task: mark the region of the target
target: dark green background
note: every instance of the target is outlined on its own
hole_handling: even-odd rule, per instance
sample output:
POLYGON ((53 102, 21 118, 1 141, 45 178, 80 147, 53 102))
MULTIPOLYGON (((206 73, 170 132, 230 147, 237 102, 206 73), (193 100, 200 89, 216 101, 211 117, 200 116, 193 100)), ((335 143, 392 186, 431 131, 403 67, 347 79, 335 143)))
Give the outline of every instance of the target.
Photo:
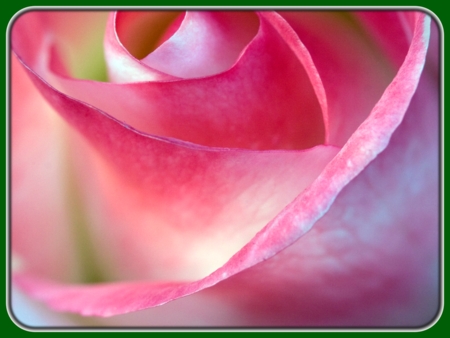
MULTIPOLYGON (((204 1, 197 0, 193 1, 175 1, 171 0, 141 1, 129 0, 125 2, 121 1, 95 2, 95 6, 106 6, 111 7, 124 5, 124 2, 129 6, 177 6, 181 7, 186 6, 235 6, 239 5, 254 6, 277 6, 277 8, 285 6, 360 6, 361 2, 355 1, 349 1, 343 2, 318 0, 314 1, 271 0, 249 1, 244 2, 227 0, 218 2, 204 1)), ((26 7, 33 6, 57 6, 61 7, 61 1, 43 1, 37 2, 31 1, 16 0, 10 1, 3 5, 0 12, 2 26, 4 34, 2 34, 4 41, 5 51, 2 55, 4 75, 2 85, 7 86, 7 79, 6 56, 8 52, 8 46, 6 45, 7 27, 10 20, 16 12, 26 7)), ((445 7, 431 0, 415 2, 396 1, 395 3, 391 1, 370 1, 368 5, 376 6, 420 6, 428 9, 433 12, 440 20, 445 31, 447 24, 449 14, 445 7)), ((6 291, 5 278, 2 278, 4 311, 0 317, 1 327, 7 334, 25 336, 30 336, 32 333, 24 331, 16 326, 9 317, 6 310, 6 291)), ((434 326, 427 330, 416 334, 423 336, 430 336, 446 331, 447 323, 449 319, 445 309, 440 319, 434 326)), ((6 137, 2 137, 2 149, 4 153, 5 164, 2 168, 4 186, 6 191, 6 166, 7 160, 6 137)), ((70 0, 65 2, 65 6, 92 6, 93 1, 76 1, 70 0)), ((6 118, 2 118, 0 121, 3 130, 6 134, 6 118)), ((5 230, 7 225, 6 216, 6 207, 3 210, 3 220, 5 220, 5 230)), ((375 332, 369 334, 396 334, 398 333, 375 332)), ((7 113, 6 102, 4 100, 5 113, 7 113)), ((287 334, 306 334, 304 333, 286 333, 287 334)), ((4 254, 6 250, 4 246, 2 251, 4 254)), ((6 257, 3 257, 3 262, 6 262, 6 257)), ((6 94, 2 98, 6 101, 6 94)), ((5 207, 8 202, 5 199, 5 207)), ((5 265, 3 271, 7 271, 5 265)), ((39 334, 49 334, 43 332, 39 334)))

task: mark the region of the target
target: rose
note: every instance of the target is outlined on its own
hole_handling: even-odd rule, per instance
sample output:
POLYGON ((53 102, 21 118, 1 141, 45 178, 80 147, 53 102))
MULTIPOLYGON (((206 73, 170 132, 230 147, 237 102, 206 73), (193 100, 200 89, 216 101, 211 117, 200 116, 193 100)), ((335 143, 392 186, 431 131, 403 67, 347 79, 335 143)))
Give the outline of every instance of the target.
MULTIPOLYGON (((159 23, 172 22, 172 14, 123 13, 109 19, 105 42, 111 80, 122 82, 128 78, 140 83, 110 84, 72 79, 76 72, 80 78, 88 59, 93 42, 89 40, 98 21, 84 18, 94 13, 28 12, 15 21, 12 31, 12 247, 14 285, 27 294, 40 300, 54 310, 101 316, 117 315, 111 321, 101 320, 100 325, 165 325, 422 326, 434 317, 438 308, 438 182, 437 135, 438 107, 435 59, 431 59, 419 83, 427 46, 429 18, 421 12, 329 13, 271 13, 262 13, 253 18, 247 13, 188 13, 174 37, 144 60, 164 73, 135 60, 115 40, 114 22, 120 39, 130 51, 141 46, 134 33, 147 15, 159 23), (181 49, 188 39, 197 39, 195 46, 208 46, 208 57, 202 57, 204 50, 181 49), (132 315, 119 315, 167 303, 132 315), (189 36, 189 26, 197 29, 195 36, 189 36), (58 113, 69 127, 54 118, 58 113)), ((169 37, 181 20, 175 20, 167 32, 169 37)), ((437 56, 435 44, 429 56, 437 56)))
MULTIPOLYGON (((173 248, 148 248, 143 257, 162 259, 151 267, 161 275, 151 276, 142 274, 149 282, 93 286, 67 287, 60 283, 52 284, 35 276, 72 281, 76 260, 66 246, 72 243, 73 237, 63 225, 70 224, 59 196, 65 195, 58 177, 63 173, 54 160, 55 152, 41 153, 41 148, 55 147, 53 130, 45 119, 48 106, 38 109, 42 116, 28 112, 26 105, 45 105, 22 76, 16 63, 13 70, 13 118, 12 237, 14 254, 22 264, 15 276, 16 284, 31 295, 42 300, 55 309, 76 311, 86 314, 115 314, 146 307, 206 288, 187 298, 150 311, 152 319, 145 317, 143 324, 168 323, 155 321, 155 313, 182 313, 178 306, 202 315, 187 319, 186 324, 283 325, 401 325, 422 324, 431 318, 436 308, 436 237, 437 211, 433 208, 437 198, 436 151, 437 140, 429 136, 436 128, 436 114, 423 114, 437 109, 436 93, 430 78, 424 77, 402 125, 393 136, 388 148, 364 170, 360 172, 384 147, 403 114, 415 89, 423 55, 422 18, 416 22, 407 60, 378 104, 378 80, 373 94, 363 87, 364 102, 342 100, 341 86, 333 86, 332 68, 317 68, 326 90, 330 112, 341 104, 348 110, 354 105, 376 105, 370 116, 348 121, 333 140, 346 144, 333 159, 326 157, 326 147, 315 147, 313 161, 325 156, 326 168, 312 168, 312 178, 301 186, 290 187, 291 183, 305 176, 302 159, 296 158, 311 152, 256 152, 208 149, 159 138, 148 138, 103 115, 94 108, 52 89, 37 75, 57 86, 54 77, 58 57, 48 60, 55 71, 47 72, 45 55, 49 37, 28 21, 40 19, 28 13, 16 22, 13 32, 13 47, 35 84, 60 113, 96 147, 98 153, 94 153, 82 139, 76 139, 82 160, 81 165, 87 165, 87 175, 77 179, 88 186, 86 198, 90 225, 105 225, 103 217, 133 217, 138 210, 140 221, 145 208, 129 206, 142 198, 140 192, 149 190, 138 171, 150 161, 162 161, 161 154, 153 154, 136 165, 136 161, 147 155, 150 144, 173 161, 177 160, 169 150, 175 148, 187 152, 182 163, 175 163, 180 176, 195 163, 194 173, 202 169, 203 179, 217 180, 222 190, 228 187, 206 169, 211 163, 231 177, 234 184, 254 198, 269 188, 280 194, 275 199, 265 195, 253 205, 245 205, 236 211, 237 216, 220 212, 221 200, 214 196, 199 196, 210 205, 205 209, 194 199, 183 199, 177 217, 214 219, 218 215, 236 222, 243 216, 246 227, 232 230, 242 232, 252 227, 252 220, 267 219, 270 223, 253 239, 247 234, 249 243, 226 264, 207 278, 191 283, 178 282, 186 272, 194 274, 189 260, 195 247, 186 252, 173 252, 173 248), (264 211, 260 206, 265 199, 276 205, 267 215, 257 215, 264 211), (27 37, 20 30, 32 28, 34 45, 24 44, 27 37), (59 241, 45 241, 45 249, 37 239, 50 234, 59 241), (176 284, 155 284, 151 278, 175 280, 176 284), (119 180, 118 173, 133 173, 125 183, 119 180), (263 162, 254 172, 255 163, 246 168, 244 160, 263 162), (248 183, 248 171, 254 175, 261 173, 255 182, 248 183), (289 168, 301 168, 301 175, 282 167, 286 161, 289 168), (296 189, 301 191, 298 197, 283 195, 296 189), (353 123, 356 130, 347 135, 345 128, 353 123), (249 193, 238 184, 245 184, 257 191, 249 193), (213 318, 203 323, 205 314, 212 311, 213 318), (276 183, 268 188, 266 175, 276 183), (341 189, 329 212, 323 215, 341 189), (198 164, 200 156, 206 157, 207 162, 198 164), (58 270, 61 257, 66 265, 58 270), (389 170, 385 181, 377 181, 389 170), (118 190, 127 198, 115 197, 118 190), (284 210, 279 204, 288 203, 294 199, 284 210), (168 255, 160 258, 151 251, 168 255), (219 315, 228 306, 231 312, 219 315), (38 203, 32 199, 40 191, 38 203), (38 229, 29 228, 37 221, 38 229), (317 221, 311 231, 302 236, 317 221)), ((140 268, 151 263, 139 261, 136 253, 141 247, 140 237, 147 235, 124 232, 126 242, 130 236, 135 247, 117 248, 117 239, 112 253, 104 242, 97 255, 126 254, 125 263, 139 262, 138 269, 115 262, 117 269, 103 256, 103 264, 115 275, 125 272, 133 278, 139 278, 140 268)), ((304 40, 310 39, 308 47, 318 67, 326 66, 314 42, 314 30, 304 35, 305 28, 320 24, 321 17, 304 15, 299 22, 293 13, 284 15, 304 40)), ((220 242, 233 242, 227 233, 226 240, 206 238, 203 244, 200 229, 175 228, 188 243, 201 244, 200 249, 207 251, 210 241, 218 252, 220 242)), ((314 69, 286 24, 274 14, 264 19, 282 32, 282 37, 297 44, 292 47, 310 71, 314 69)), ((178 182, 163 182, 159 194, 176 193, 176 200, 194 193, 181 177, 178 182)), ((383 33, 377 17, 367 13, 361 15, 377 34, 383 33)), ((100 84, 75 81, 71 92, 100 84)), ((398 56, 390 41, 381 40, 392 54, 392 60, 398 63, 398 56)), ((322 102, 320 81, 310 76, 316 94, 322 102)), ((357 72, 357 79, 368 82, 377 72, 367 77, 357 72)), ((107 235, 106 229, 94 229, 92 235, 107 235)), ((245 243, 240 243, 228 253, 213 260, 227 257, 245 243)), ((207 266, 207 257, 200 256, 193 260, 207 266)), ((334 50, 337 66, 343 50, 334 50)), ((164 239, 176 235, 158 229, 164 239)), ((397 13, 376 13, 385 19, 397 13)), ((239 199, 239 195, 227 199, 228 204, 239 199)), ((168 172, 170 179, 176 181, 178 175, 168 172)), ((405 52, 400 45, 398 54, 403 58, 405 52)), ((170 216, 163 213, 164 221, 171 221, 170 216)), ((94 237, 98 246, 102 238, 94 237)), ((112 219, 106 224, 111 231, 112 219)), ((215 194, 228 196, 220 190, 215 194)), ((371 62, 365 54, 363 61, 371 62)), ((129 86, 118 86, 125 91, 129 86)))

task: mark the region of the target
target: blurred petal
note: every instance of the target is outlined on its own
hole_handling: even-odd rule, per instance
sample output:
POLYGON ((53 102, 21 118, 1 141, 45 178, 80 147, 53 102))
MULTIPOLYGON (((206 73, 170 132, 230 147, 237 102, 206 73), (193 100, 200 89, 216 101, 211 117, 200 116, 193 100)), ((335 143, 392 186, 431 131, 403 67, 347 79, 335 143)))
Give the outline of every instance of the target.
POLYGON ((55 112, 36 90, 19 62, 13 55, 11 59, 11 75, 13 79, 11 90, 11 107, 14 112, 11 116, 11 201, 11 239, 13 250, 14 269, 32 272, 63 280, 74 280, 79 272, 77 265, 75 245, 71 223, 71 211, 66 199, 68 193, 67 182, 69 178, 66 168, 64 129, 55 112), (47 235, 59 240, 49 242, 47 235))
POLYGON ((87 328, 96 327, 141 327, 145 328, 152 327, 186 327, 237 326, 243 326, 247 323, 232 304, 228 304, 208 291, 194 294, 189 297, 180 298, 164 305, 144 310, 107 318, 97 317, 87 317, 75 314, 63 313, 50 309, 45 305, 36 300, 31 299, 20 291, 13 289, 13 306, 16 317, 21 323, 33 327, 40 328, 48 326, 58 327, 83 327, 87 328))
POLYGON ((32 329, 42 327, 76 327, 85 324, 83 321, 71 319, 67 314, 60 313, 56 313, 38 301, 30 299, 20 291, 13 287, 11 294, 11 307, 13 310, 14 319, 18 321, 18 323, 32 329))
POLYGON ((70 74, 76 78, 105 79, 106 73, 102 46, 107 16, 107 12, 87 11, 26 11, 15 20, 13 27, 19 26, 11 32, 15 44, 15 48, 21 51, 21 55, 29 65, 33 65, 34 70, 43 76, 47 72, 48 54, 46 50, 53 44, 58 46, 58 52, 64 63, 58 65, 60 72, 70 74), (14 38, 15 31, 20 31, 20 39, 14 38))

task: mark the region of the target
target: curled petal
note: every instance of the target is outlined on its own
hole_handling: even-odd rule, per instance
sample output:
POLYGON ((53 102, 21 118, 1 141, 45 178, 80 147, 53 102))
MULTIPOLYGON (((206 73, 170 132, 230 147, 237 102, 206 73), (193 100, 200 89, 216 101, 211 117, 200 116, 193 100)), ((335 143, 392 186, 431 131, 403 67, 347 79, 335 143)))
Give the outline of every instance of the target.
MULTIPOLYGON (((114 117, 143 132, 161 136, 166 136, 209 146, 246 148, 253 149, 304 149, 325 143, 326 133, 326 101, 322 85, 310 57, 299 41, 286 40, 281 37, 288 31, 293 34, 286 22, 276 14, 262 13, 260 17, 260 27, 258 33, 232 68, 226 72, 206 78, 164 82, 147 82, 120 84, 73 80, 48 71, 39 73, 54 86, 69 96, 74 97, 102 110, 114 117), (274 49, 278 50, 276 54, 270 52, 274 49)), ((27 38, 19 17, 15 30, 17 43, 15 49, 21 55, 27 53, 19 42, 27 38)), ((49 67, 55 71, 55 64, 59 64, 57 54, 50 49, 41 52, 47 56, 49 67)), ((30 62, 33 68, 40 66, 30 62)))
POLYGON ((258 18, 253 12, 192 12, 188 11, 177 32, 153 52, 144 58, 142 62, 165 73, 182 78, 188 78, 210 76, 225 71, 233 66, 246 46, 256 34, 258 29, 258 18))
POLYGON ((150 48, 155 44, 161 32, 179 13, 175 12, 127 12, 122 13, 116 12, 111 13, 108 19, 104 43, 105 49, 105 56, 108 67, 109 80, 113 82, 162 81, 173 80, 177 78, 146 65, 135 57, 131 52, 138 55, 142 52, 135 47, 136 43, 136 38, 145 35, 148 40, 145 44, 150 48), (120 21, 118 18, 120 13, 120 21))

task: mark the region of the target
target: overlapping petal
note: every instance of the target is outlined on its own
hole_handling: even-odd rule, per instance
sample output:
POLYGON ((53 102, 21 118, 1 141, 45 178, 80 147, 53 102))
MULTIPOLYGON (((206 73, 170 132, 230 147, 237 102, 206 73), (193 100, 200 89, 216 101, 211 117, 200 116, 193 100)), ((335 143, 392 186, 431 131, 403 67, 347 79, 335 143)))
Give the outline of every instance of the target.
MULTIPOLYGON (((388 85, 393 79, 398 68, 406 56, 407 48, 399 48, 398 55, 402 54, 400 63, 394 63, 366 30, 362 28, 357 19, 357 12, 350 13, 341 11, 283 11, 279 12, 296 32, 308 50, 320 75, 327 96, 328 108, 327 116, 329 128, 329 134, 328 143, 338 146, 343 146, 351 135, 368 116, 388 85)), ((385 36, 388 41, 398 41, 399 37, 391 32, 385 36)), ((374 16, 378 19, 378 13, 382 16, 382 12, 378 12, 374 16)), ((400 39, 404 46, 405 41, 400 39)))
MULTIPOLYGON (((322 85, 313 64, 307 56, 307 50, 284 40, 280 34, 280 28, 286 30, 290 27, 280 18, 273 18, 263 12, 258 34, 247 47, 237 63, 228 71, 211 77, 181 81, 116 84, 87 81, 74 81, 47 73, 39 73, 54 86, 70 96, 75 97, 103 110, 109 114, 141 131, 162 136, 167 136, 209 146, 234 147, 256 149, 305 149, 325 142, 326 124, 326 104, 322 85), (277 27, 272 26, 274 21, 281 22, 277 27), (298 55, 304 58, 299 60, 298 55)), ((26 21, 26 17, 36 13, 27 13, 15 23, 16 40, 26 40, 27 26, 20 23, 26 21)), ((41 52, 47 56, 47 61, 54 70, 59 63, 55 50, 49 47, 41 52)), ((30 64, 34 64, 27 52, 23 51, 24 59, 30 64)), ((17 51, 26 48, 18 44, 17 51)))
POLYGON ((143 57, 154 48, 158 42, 159 38, 179 13, 162 11, 158 12, 140 12, 126 11, 121 13, 121 19, 117 20, 117 12, 111 13, 106 26, 106 30, 104 42, 105 50, 105 56, 108 67, 109 82, 118 82, 155 81, 174 80, 178 78, 170 75, 148 66, 136 57, 143 57))
MULTIPOLYGON (((402 281, 417 268, 422 269, 437 257, 429 249, 436 234, 433 230, 419 252, 430 254, 421 261, 416 253, 395 251, 405 233, 413 239, 423 230, 423 223, 415 218, 384 205, 385 199, 368 198, 360 210, 350 210, 356 217, 336 226, 333 216, 342 214, 342 208, 358 204, 353 200, 371 184, 372 177, 380 177, 386 166, 397 166, 395 172, 382 186, 386 188, 371 194, 386 193, 400 205, 405 201, 396 198, 410 182, 417 182, 419 174, 433 172, 437 159, 432 157, 422 169, 405 178, 403 170, 423 155, 422 143, 437 146, 432 136, 437 124, 428 119, 421 132, 409 123, 399 131, 391 151, 382 155, 342 192, 328 214, 322 217, 343 187, 386 147, 391 135, 402 119, 416 88, 424 61, 428 35, 427 26, 429 18, 420 13, 415 13, 416 19, 413 39, 405 61, 396 76, 370 114, 335 157, 337 147, 319 146, 308 150, 265 152, 207 148, 169 139, 147 135, 137 131, 100 110, 55 90, 35 72, 28 68, 29 74, 41 92, 70 125, 80 132, 88 142, 79 140, 82 147, 86 147, 85 160, 90 163, 90 191, 98 193, 101 198, 95 203, 96 195, 89 201, 92 226, 97 226, 101 235, 116 241, 110 250, 104 241, 100 251, 114 258, 121 270, 111 272, 117 279, 132 261, 126 276, 160 280, 195 279, 213 271, 210 275, 193 282, 129 282, 95 285, 65 285, 27 274, 17 275, 15 281, 27 291, 56 309, 103 316, 118 314, 154 306, 196 292, 227 279, 210 290, 222 295, 225 290, 242 299, 241 291, 250 285, 256 293, 246 292, 247 305, 255 305, 256 294, 266 293, 267 304, 278 306, 285 315, 287 302, 281 284, 273 285, 273 277, 287 282, 290 291, 299 290, 294 306, 303 316, 276 317, 268 307, 260 306, 254 318, 248 317, 247 323, 261 325, 269 312, 273 323, 301 324, 303 320, 313 323, 333 325, 339 320, 345 324, 363 323, 369 325, 386 322, 389 318, 379 316, 392 301, 402 303, 392 312, 405 310, 402 306, 422 304, 425 300, 399 293, 394 299, 369 302, 365 314, 372 317, 361 317, 360 300, 372 300, 395 277, 402 281), (372 259, 379 250, 405 264, 400 274, 389 273, 392 266, 382 267, 372 259), (324 290, 324 299, 334 299, 322 316, 318 311, 300 311, 305 303, 311 308, 312 295, 319 299, 318 290, 324 290), (169 245, 164 239, 171 241, 173 251, 160 262, 136 261, 144 248, 150 259, 169 245), (339 249, 332 239, 346 237, 354 244, 349 252, 339 249), (346 308, 335 309, 352 288, 357 288, 346 308), (202 267, 196 272, 189 263, 197 248, 204 251, 194 261, 202 267), (335 253, 311 258, 311 250, 323 248, 335 253), (331 257, 340 257, 341 252, 347 265, 340 271, 340 265, 329 261, 331 257), (364 231, 388 224, 373 236, 365 237, 364 231), (366 212, 373 212, 365 227, 357 230, 366 212), (375 217, 380 210, 390 211, 385 222, 375 217), (311 285, 317 262, 318 276, 324 278, 316 285, 311 285), (431 142, 412 142, 411 148, 402 144, 412 137, 431 142), (369 245, 367 256, 359 257, 362 242, 369 245), (339 277, 335 286, 329 283, 330 269, 339 277), (210 266, 203 258, 210 253, 218 254, 210 266), (402 224, 393 230, 394 235, 389 239, 392 222, 402 224), (359 270, 367 263, 374 264, 371 271, 359 270), (309 234, 295 242, 317 222, 317 226, 309 234), (193 245, 187 250, 176 251, 180 245, 193 245), (248 243, 229 260, 224 262, 245 243, 248 243), (178 232, 187 243, 175 239, 178 232), (388 239, 389 246, 379 248, 388 239), (262 201, 266 201, 267 208, 261 208, 262 201), (125 210, 138 211, 134 216, 125 210), (374 281, 376 285, 366 284, 367 280, 374 281), (402 174, 405 181, 397 182, 402 174)), ((434 196, 437 174, 428 187, 420 184, 412 188, 411 203, 419 206, 419 196, 434 196)), ((427 274, 406 292, 411 292, 425 285, 429 291, 434 284, 427 274)), ((433 217, 438 213, 420 213, 427 222, 438 223, 433 217)), ((416 318, 424 319, 431 311, 426 311, 401 322, 416 318)), ((410 120, 418 117, 420 109, 414 108, 410 120)), ((425 107, 437 115, 437 105, 425 107)), ((396 291, 402 284, 394 284, 396 291)))
POLYGON ((142 62, 165 73, 182 78, 196 78, 214 75, 227 70, 234 65, 246 47, 258 31, 259 20, 256 14, 252 12, 227 12, 223 11, 207 12, 192 12, 188 11, 176 32, 166 41, 154 51, 145 57, 142 62))
POLYGON ((382 48, 383 54, 387 56, 396 66, 400 66, 403 62, 408 49, 409 45, 414 29, 414 12, 400 11, 393 12, 387 11, 362 11, 356 13, 357 23, 363 26, 372 40, 382 48), (396 37, 395 39, 387 38, 391 35, 396 37))

